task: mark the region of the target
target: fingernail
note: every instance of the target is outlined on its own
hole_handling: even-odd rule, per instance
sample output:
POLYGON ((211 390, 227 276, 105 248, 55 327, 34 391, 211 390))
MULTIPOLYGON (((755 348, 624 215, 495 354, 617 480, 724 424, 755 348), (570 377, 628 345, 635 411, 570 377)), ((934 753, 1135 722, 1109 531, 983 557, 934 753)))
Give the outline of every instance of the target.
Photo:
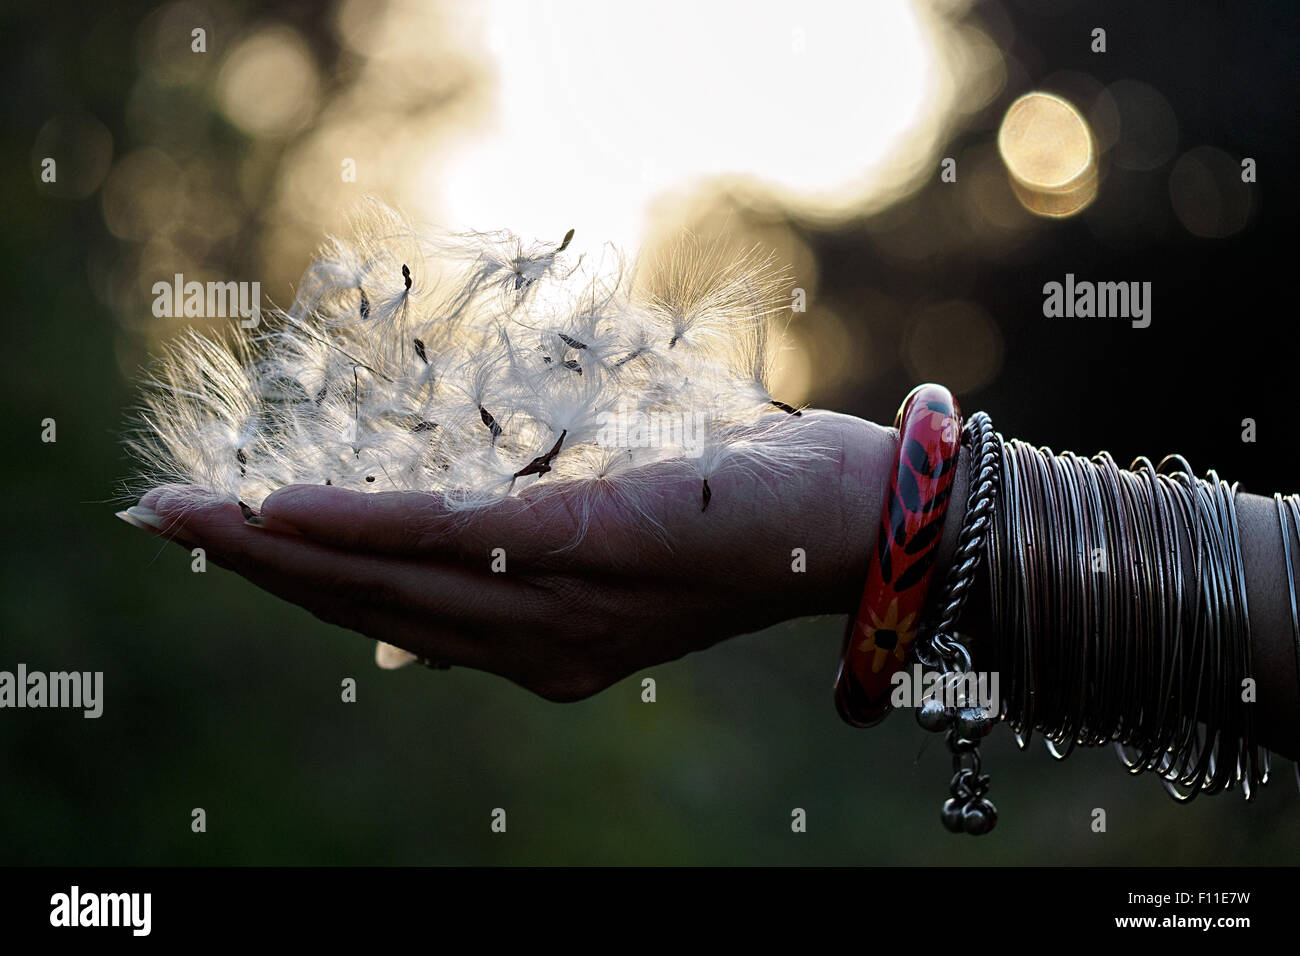
POLYGON ((376 645, 375 662, 382 669, 398 669, 418 659, 416 655, 380 640, 376 645))
POLYGON ((248 505, 240 499, 238 504, 244 519, 244 523, 248 526, 260 529, 269 530, 279 530, 273 521, 255 511, 248 505))
POLYGON ((246 509, 244 522, 247 526, 279 534, 301 536, 302 532, 298 529, 284 520, 273 517, 255 513, 249 508, 241 503, 241 510, 246 509))
POLYGON ((250 527, 281 534, 301 536, 301 532, 293 526, 281 520, 263 515, 255 515, 245 519, 245 524, 250 527))
POLYGON ((117 512, 116 516, 127 523, 143 530, 156 531, 164 530, 163 520, 153 509, 140 505, 135 505, 123 511, 117 512))

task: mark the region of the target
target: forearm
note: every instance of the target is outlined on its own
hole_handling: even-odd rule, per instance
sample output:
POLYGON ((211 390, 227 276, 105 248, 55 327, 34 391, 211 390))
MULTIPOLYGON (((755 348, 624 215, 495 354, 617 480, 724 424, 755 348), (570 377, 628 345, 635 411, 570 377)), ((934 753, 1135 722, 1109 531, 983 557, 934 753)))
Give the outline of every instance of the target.
POLYGON ((1300 756, 1300 678, 1297 674, 1295 641, 1293 633, 1290 602, 1292 583, 1288 581, 1280 527, 1273 498, 1239 493, 1236 503, 1246 577, 1254 676, 1257 681, 1260 743, 1292 760, 1300 756))
MULTIPOLYGON (((1300 685, 1292 626, 1289 585, 1276 506, 1271 498, 1241 493, 1235 498, 1246 581, 1253 666, 1257 695, 1259 744, 1292 759, 1300 753, 1300 685)), ((854 605, 878 529, 881 508, 897 453, 897 432, 864 422, 846 438, 857 447, 846 447, 843 460, 846 530, 856 535, 843 608, 854 605)), ((969 476, 969 451, 963 448, 931 592, 930 603, 937 601, 965 514, 969 476)), ((982 652, 992 635, 987 568, 982 561, 976 584, 960 619, 960 630, 971 639, 975 667, 979 669, 982 652)), ((1292 538, 1293 572, 1300 572, 1300 551, 1292 538)))

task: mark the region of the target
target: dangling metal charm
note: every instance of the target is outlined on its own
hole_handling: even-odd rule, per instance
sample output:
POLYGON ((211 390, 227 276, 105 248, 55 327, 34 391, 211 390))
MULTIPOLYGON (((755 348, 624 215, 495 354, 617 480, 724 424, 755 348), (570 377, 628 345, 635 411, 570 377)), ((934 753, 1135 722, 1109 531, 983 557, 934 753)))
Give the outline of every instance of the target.
POLYGON ((946 800, 941 809, 941 820, 945 828, 954 833, 961 833, 965 831, 963 817, 967 804, 966 799, 954 797, 946 800))
POLYGON ((954 729, 949 731, 947 742, 953 757, 954 774, 950 786, 951 798, 944 803, 941 812, 941 822, 950 832, 980 835, 990 832, 997 823, 996 807, 986 796, 992 778, 982 773, 978 742, 959 736, 954 729))
MULTIPOLYGON (((932 695, 923 700, 917 711, 917 722, 931 732, 947 731, 946 741, 953 758, 953 775, 950 785, 950 796, 941 807, 941 822, 950 832, 980 835, 990 832, 997 823, 997 808, 987 798, 990 776, 982 772, 979 741, 991 731, 995 718, 983 701, 970 701, 969 692, 960 690, 965 678, 971 676, 971 653, 957 635, 955 625, 973 582, 992 520, 999 470, 996 435, 988 415, 978 411, 966 424, 965 439, 971 450, 971 478, 967 510, 935 623, 920 634, 911 651, 922 665, 943 671, 932 695)), ((1000 710, 1001 701, 986 701, 1000 710)))
POLYGON ((954 729, 958 735, 964 738, 978 740, 986 736, 992 730, 992 719, 988 710, 981 706, 969 706, 961 708, 957 711, 954 729))
POLYGON ((990 832, 996 824, 997 818, 997 813, 995 805, 987 799, 979 798, 968 804, 963 811, 963 824, 966 833, 973 835, 981 835, 990 832))
POLYGON ((936 733, 947 730, 952 724, 955 715, 953 710, 949 708, 937 697, 926 697, 916 711, 916 718, 919 725, 927 731, 936 733))

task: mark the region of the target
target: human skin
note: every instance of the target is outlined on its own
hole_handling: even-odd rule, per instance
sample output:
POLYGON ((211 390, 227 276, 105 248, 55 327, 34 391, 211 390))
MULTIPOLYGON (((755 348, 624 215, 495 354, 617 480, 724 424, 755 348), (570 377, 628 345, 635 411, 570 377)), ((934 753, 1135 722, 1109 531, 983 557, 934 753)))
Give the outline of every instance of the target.
MULTIPOLYGON (((830 452, 792 473, 757 475, 729 469, 710 480, 713 498, 702 513, 699 479, 671 462, 656 466, 638 517, 607 498, 597 499, 581 538, 582 509, 574 493, 539 483, 515 497, 470 514, 452 511, 435 495, 413 492, 362 493, 331 486, 294 485, 268 495, 253 525, 231 501, 196 503, 192 493, 165 487, 148 492, 128 519, 189 548, 203 546, 210 560, 325 620, 438 662, 493 672, 551 700, 570 701, 589 697, 632 673, 790 618, 845 611, 856 606, 897 447, 897 432, 845 414, 807 410, 797 424, 830 452), (494 549, 504 549, 506 571, 492 571, 494 549), (806 572, 791 568, 796 547, 806 553, 806 572)), ((1237 495, 1260 712, 1261 743, 1293 759, 1300 750, 1300 700, 1284 560, 1274 501, 1245 494, 1237 495)), ((968 454, 963 450, 934 580, 941 582, 961 524, 967 494, 968 454)), ((975 666, 980 666, 980 637, 988 634, 987 580, 981 575, 960 625, 973 639, 975 666)))

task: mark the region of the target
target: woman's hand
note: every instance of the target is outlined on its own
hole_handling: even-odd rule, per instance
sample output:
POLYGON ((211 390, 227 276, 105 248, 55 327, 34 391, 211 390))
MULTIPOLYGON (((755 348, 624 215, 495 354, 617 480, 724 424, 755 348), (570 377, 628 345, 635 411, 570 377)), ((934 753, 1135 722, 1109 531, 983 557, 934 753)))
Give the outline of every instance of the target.
POLYGON ((421 658, 494 672, 552 700, 580 700, 641 669, 795 616, 848 610, 856 599, 880 511, 882 490, 896 446, 895 433, 847 415, 808 411, 795 425, 829 451, 790 474, 756 476, 725 467, 712 481, 710 506, 701 513, 701 482, 680 463, 651 464, 639 514, 608 494, 582 494, 578 486, 540 481, 521 495, 471 513, 450 511, 438 496, 415 492, 360 493, 330 486, 290 486, 270 494, 251 525, 234 502, 195 503, 192 494, 172 487, 150 491, 130 514, 181 544, 205 547, 209 559, 328 621, 408 650, 421 658), (803 549, 806 571, 797 571, 796 549, 803 549))

